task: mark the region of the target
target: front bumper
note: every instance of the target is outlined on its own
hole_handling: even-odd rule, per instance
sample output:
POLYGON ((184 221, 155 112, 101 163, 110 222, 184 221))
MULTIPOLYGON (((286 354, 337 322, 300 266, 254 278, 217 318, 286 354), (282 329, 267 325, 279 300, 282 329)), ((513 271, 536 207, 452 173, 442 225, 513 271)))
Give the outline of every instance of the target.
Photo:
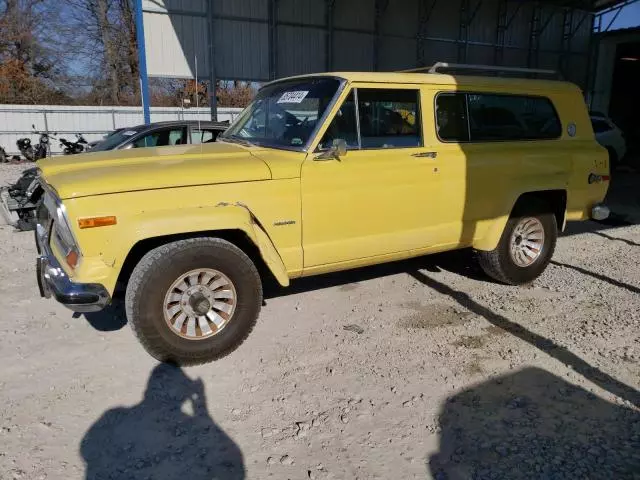
POLYGON ((37 260, 37 278, 41 296, 45 298, 55 297, 55 299, 73 311, 83 313, 100 311, 111 302, 110 295, 103 285, 95 284, 74 283, 68 277, 51 251, 48 243, 46 229, 38 224, 35 233, 37 247, 39 256, 37 260))

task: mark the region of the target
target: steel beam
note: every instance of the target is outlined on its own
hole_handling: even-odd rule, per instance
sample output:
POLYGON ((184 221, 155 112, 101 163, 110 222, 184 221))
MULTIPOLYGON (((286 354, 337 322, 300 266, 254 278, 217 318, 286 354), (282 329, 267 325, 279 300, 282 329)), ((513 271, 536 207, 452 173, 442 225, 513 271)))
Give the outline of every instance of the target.
POLYGON ((419 0, 418 25, 416 42, 417 52, 416 56, 417 58, 417 65, 422 66, 426 65, 425 50, 425 42, 428 31, 428 24, 435 8, 438 0, 419 0))
POLYGON ((599 53, 599 43, 598 34, 602 32, 602 15, 593 16, 590 41, 589 42, 589 51, 587 59, 587 83, 586 87, 588 92, 587 97, 589 107, 593 107, 593 99, 595 95, 595 82, 596 78, 599 53))
POLYGON ((272 80, 277 78, 277 7, 278 9, 277 0, 268 0, 268 29, 269 45, 268 49, 269 57, 269 78, 272 80))
POLYGON ((496 45, 494 48, 494 65, 503 65, 505 37, 507 26, 507 10, 508 8, 506 0, 498 0, 497 7, 498 7, 496 19, 497 19, 496 30, 496 45))
POLYGON ((468 41, 468 24, 467 26, 469 4, 469 0, 460 0, 460 10, 459 33, 458 38, 457 61, 459 63, 466 63, 466 57, 468 41))
POLYGON ((326 26, 325 35, 325 68, 327 72, 333 70, 334 36, 334 20, 335 0, 325 0, 325 28, 326 26))
POLYGON ((136 31, 138 51, 141 99, 143 108, 144 124, 150 124, 150 99, 148 79, 147 69, 145 41, 143 15, 142 0, 135 0, 136 26, 136 31))
MULTIPOLYGON (((210 109, 211 120, 216 121, 217 119, 217 82, 215 65, 214 44, 214 25, 213 2, 207 2, 208 34, 208 47, 209 69, 209 87, 208 91, 209 95, 210 109)), ((196 96, 197 94, 197 84, 196 86, 196 96)))
POLYGON ((567 54, 571 48, 571 42, 573 30, 573 9, 565 8, 563 12, 561 37, 560 41, 561 45, 561 53, 558 58, 558 71, 566 78, 567 66, 567 54))
POLYGON ((536 47, 539 35, 541 16, 541 7, 538 1, 536 2, 532 9, 532 13, 530 23, 530 31, 528 47, 527 62, 527 67, 530 68, 537 65, 538 52, 536 47))

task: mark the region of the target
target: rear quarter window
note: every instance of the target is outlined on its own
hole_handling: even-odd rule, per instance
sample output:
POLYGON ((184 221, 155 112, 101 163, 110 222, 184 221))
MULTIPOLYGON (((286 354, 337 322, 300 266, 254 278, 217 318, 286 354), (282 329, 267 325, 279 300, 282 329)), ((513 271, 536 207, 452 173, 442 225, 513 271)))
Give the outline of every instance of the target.
POLYGON ((549 99, 542 97, 534 97, 510 95, 467 94, 471 141, 498 141, 558 139, 561 135, 561 124, 554 107, 549 99))
POLYGON ((551 100, 545 97, 462 92, 458 93, 442 92, 436 98, 436 131, 441 141, 476 142, 541 140, 550 140, 560 138, 562 131, 562 125, 551 100))

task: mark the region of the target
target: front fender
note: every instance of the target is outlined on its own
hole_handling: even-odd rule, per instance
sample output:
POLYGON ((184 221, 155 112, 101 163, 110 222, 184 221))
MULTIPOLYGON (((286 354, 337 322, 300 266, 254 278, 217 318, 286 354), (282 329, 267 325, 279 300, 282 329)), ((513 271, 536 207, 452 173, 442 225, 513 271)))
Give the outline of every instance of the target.
MULTIPOLYGON (((79 269, 72 272, 65 266, 68 275, 81 283, 100 283, 112 294, 121 271, 128 256, 135 246, 145 241, 174 235, 197 234, 219 230, 238 230, 244 232, 257 248, 264 262, 278 282, 283 286, 289 286, 289 278, 285 265, 272 240, 248 207, 238 204, 219 203, 215 206, 198 206, 175 209, 166 208, 152 209, 143 208, 127 215, 118 215, 118 225, 83 230, 75 229, 84 257, 79 269)), ((68 205, 75 218, 77 207, 76 202, 70 201, 68 205)))
POLYGON ((179 210, 179 215, 169 215, 169 211, 157 211, 150 215, 146 213, 138 218, 136 222, 136 235, 137 239, 133 244, 143 240, 170 235, 220 230, 242 230, 258 249, 263 260, 281 286, 288 286, 290 282, 284 263, 272 241, 256 217, 247 206, 240 204, 229 204, 221 202, 214 207, 205 207, 179 210))

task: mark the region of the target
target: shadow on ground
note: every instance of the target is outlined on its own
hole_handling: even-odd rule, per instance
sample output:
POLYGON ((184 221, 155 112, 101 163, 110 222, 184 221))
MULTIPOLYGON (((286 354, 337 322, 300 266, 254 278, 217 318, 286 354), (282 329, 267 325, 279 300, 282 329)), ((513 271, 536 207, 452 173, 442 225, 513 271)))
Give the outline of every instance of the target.
POLYGON ((466 309, 484 318, 491 324, 520 339, 566 365, 580 375, 597 385, 615 395, 640 408, 640 392, 591 365, 583 359, 566 348, 549 339, 529 330, 523 326, 495 312, 471 298, 466 292, 456 290, 445 284, 419 271, 415 271, 410 274, 426 286, 450 298, 466 309))
MULTIPOLYGON (((77 317, 83 316, 93 328, 99 331, 114 331, 119 330, 127 324, 126 314, 123 299, 117 297, 113 299, 112 303, 102 310, 98 312, 93 312, 81 314, 77 314, 77 317)), ((76 318, 75 313, 73 318, 76 318)))
POLYGON ((574 270, 582 274, 596 279, 610 284, 618 288, 624 289, 632 293, 640 294, 640 288, 637 287, 598 273, 578 266, 560 262, 553 260, 550 263, 557 266, 566 268, 574 270))
POLYGON ((439 420, 441 429, 439 451, 428 459, 428 470, 436 480, 512 478, 517 479, 545 478, 550 479, 587 478, 594 479, 614 479, 637 478, 640 471, 640 415, 637 411, 612 404, 542 369, 528 368, 521 371, 481 383, 449 398, 441 409, 439 420))
POLYGON ((192 380, 178 367, 161 363, 152 371, 142 402, 132 407, 118 407, 107 411, 88 430, 81 442, 80 452, 86 465, 86 480, 111 479, 207 480, 220 479, 239 480, 245 477, 243 457, 241 450, 223 430, 217 426, 208 413, 204 388, 201 380, 192 380))
POLYGON ((434 272, 443 270, 458 274, 470 279, 493 283, 494 281, 483 272, 475 258, 475 253, 470 248, 424 256, 396 262, 382 264, 293 280, 289 288, 282 288, 273 282, 269 282, 265 287, 265 298, 267 299, 301 293, 371 280, 399 274, 404 274, 419 269, 423 269, 434 272))

